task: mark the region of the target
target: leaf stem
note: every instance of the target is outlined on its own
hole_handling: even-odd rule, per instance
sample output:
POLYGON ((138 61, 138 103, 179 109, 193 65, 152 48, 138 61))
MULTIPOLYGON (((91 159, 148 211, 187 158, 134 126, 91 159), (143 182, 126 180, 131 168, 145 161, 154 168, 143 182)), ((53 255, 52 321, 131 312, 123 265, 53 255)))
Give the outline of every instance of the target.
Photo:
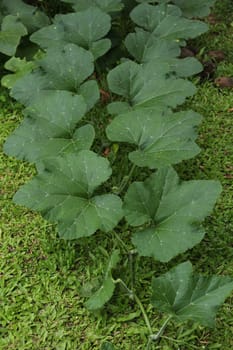
MULTIPOLYGON (((150 343, 154 340, 154 336, 157 336, 157 334, 154 335, 152 329, 150 322, 145 309, 141 301, 135 293, 131 290, 128 287, 125 283, 124 281, 119 278, 113 282, 115 283, 119 283, 125 288, 129 295, 130 299, 134 299, 139 307, 143 316, 145 322, 149 332, 149 339, 150 343)), ((161 331, 160 329, 159 333, 161 331)), ((164 327, 165 329, 165 326, 164 327)))
POLYGON ((134 294, 134 298, 140 309, 144 318, 145 322, 150 334, 150 337, 152 337, 153 333, 151 325, 145 309, 140 300, 137 296, 138 295, 134 294))
POLYGON ((132 300, 134 298, 134 294, 132 290, 130 290, 123 280, 119 278, 116 280, 114 280, 114 283, 118 283, 122 285, 125 289, 129 295, 129 296, 132 300))
POLYGON ((172 318, 174 316, 170 315, 165 321, 160 329, 156 334, 152 334, 150 337, 152 341, 156 341, 163 335, 165 328, 166 330, 167 325, 172 318))
POLYGON ((128 175, 124 177, 123 178, 120 184, 119 188, 117 192, 118 195, 121 194, 129 182, 131 178, 136 167, 136 166, 137 165, 133 164, 128 175))

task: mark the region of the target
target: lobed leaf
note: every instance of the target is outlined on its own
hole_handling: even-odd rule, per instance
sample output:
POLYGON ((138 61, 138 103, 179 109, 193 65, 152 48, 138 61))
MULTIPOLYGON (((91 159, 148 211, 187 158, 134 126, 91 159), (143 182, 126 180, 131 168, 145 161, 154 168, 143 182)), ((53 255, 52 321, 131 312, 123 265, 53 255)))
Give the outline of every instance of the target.
POLYGON ((27 108, 24 113, 27 117, 23 121, 19 127, 9 136, 4 146, 4 150, 6 154, 31 162, 36 162, 47 157, 51 157, 55 155, 61 155, 64 153, 74 153, 84 149, 89 149, 93 142, 95 135, 94 128, 89 124, 77 129, 77 124, 85 114, 86 110, 86 105, 82 96, 75 95, 67 91, 51 91, 49 94, 35 104, 27 108))
POLYGON ((199 323, 205 326, 214 327, 216 313, 223 302, 231 293, 233 289, 233 280, 226 276, 204 276, 194 273, 192 265, 189 261, 180 264, 163 275, 152 280, 152 290, 153 292, 151 300, 153 306, 157 309, 171 315, 179 321, 191 320, 199 323))
POLYGON ((96 59, 106 53, 111 48, 111 43, 109 39, 99 40, 102 38, 108 33, 111 27, 111 17, 98 8, 93 7, 81 12, 56 15, 54 20, 54 24, 43 28, 31 35, 30 40, 43 48, 50 48, 56 46, 64 46, 65 44, 72 43, 91 51, 95 59, 96 59))
POLYGON ((132 240, 138 251, 141 256, 149 256, 153 257, 157 260, 164 262, 168 261, 177 255, 191 248, 200 242, 204 236, 204 230, 201 223, 207 215, 209 215, 221 191, 221 185, 216 181, 201 180, 180 182, 177 174, 173 168, 168 167, 160 169, 143 182, 135 182, 131 184, 126 194, 124 204, 124 210, 126 219, 129 224, 136 227, 146 225, 134 233, 132 240))
POLYGON ((43 161, 44 169, 28 183, 20 188, 14 197, 15 203, 22 205, 34 210, 40 211, 45 218, 50 221, 58 224, 58 231, 61 238, 68 239, 75 239, 93 234, 99 229, 106 232, 112 229, 122 217, 121 201, 118 196, 110 194, 98 195, 94 195, 95 189, 108 179, 111 174, 111 170, 108 160, 98 156, 93 152, 87 150, 83 150, 76 154, 66 154, 60 157, 43 161))
POLYGON ((24 2, 20 0, 1 0, 0 8, 2 9, 3 13, 12 15, 13 16, 17 17, 17 20, 23 24, 27 29, 28 32, 30 33, 40 28, 49 24, 49 19, 47 15, 41 11, 39 11, 37 7, 27 4, 24 2))
POLYGON ((46 72, 47 78, 50 82, 50 86, 56 89, 64 90, 77 91, 81 83, 86 79, 93 73, 94 69, 94 59, 92 54, 88 51, 74 44, 66 44, 63 48, 59 47, 54 47, 47 50, 47 54, 39 62, 41 68, 46 72))
POLYGON ((134 23, 146 30, 152 33, 157 37, 163 39, 176 41, 189 39, 194 38, 202 34, 208 30, 208 26, 204 23, 200 21, 187 19, 181 16, 182 14, 181 10, 176 6, 163 4, 155 6, 143 3, 135 7, 131 13, 130 16, 134 23))
POLYGON ((201 151, 194 141, 197 136, 195 128, 201 121, 201 116, 192 111, 173 113, 163 113, 154 111, 150 111, 134 110, 135 111, 123 114, 116 117, 106 130, 108 138, 112 141, 133 143, 138 146, 137 150, 129 153, 129 159, 136 165, 141 167, 145 166, 151 168, 158 168, 177 163, 181 161, 193 157, 201 151))
POLYGON ((93 55, 88 51, 74 44, 67 44, 64 48, 58 47, 49 49, 43 59, 39 60, 40 68, 20 78, 15 84, 11 92, 11 96, 22 103, 27 106, 39 99, 43 99, 48 94, 50 90, 67 90, 78 94, 82 94, 86 101, 88 109, 92 108, 99 98, 99 90, 96 81, 90 80, 83 83, 94 71, 93 55))
POLYGON ((160 59, 160 64, 162 59, 166 59, 180 56, 180 50, 178 42, 161 39, 146 31, 141 29, 137 29, 136 33, 129 33, 125 40, 125 45, 127 49, 132 56, 137 62, 141 63, 148 62, 155 59, 160 59))
POLYGON ((176 79, 175 77, 169 77, 167 73, 171 73, 171 67, 168 62, 161 62, 159 66, 154 66, 152 62, 145 65, 140 65, 131 61, 126 61, 110 71, 107 77, 108 84, 111 91, 119 95, 124 97, 129 105, 129 110, 131 106, 135 108, 140 107, 154 108, 164 110, 165 107, 175 107, 185 101, 186 97, 193 95, 196 90, 194 86, 191 82, 180 79, 176 79), (153 65, 153 70, 151 70, 151 65, 153 65))

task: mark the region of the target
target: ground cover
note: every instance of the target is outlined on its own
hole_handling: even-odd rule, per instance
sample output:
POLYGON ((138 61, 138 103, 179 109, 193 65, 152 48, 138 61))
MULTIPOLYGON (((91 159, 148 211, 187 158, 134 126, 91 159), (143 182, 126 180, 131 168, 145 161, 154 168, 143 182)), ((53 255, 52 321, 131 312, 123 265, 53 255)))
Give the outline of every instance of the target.
MULTIPOLYGON (((116 235, 109 247, 111 234, 104 235, 99 233, 95 236, 77 243, 60 241, 57 237, 53 227, 46 223, 37 215, 12 203, 11 198, 20 185, 33 175, 34 169, 29 165, 1 155, 0 175, 2 200, 1 221, 1 306, 0 314, 2 321, 0 347, 4 349, 99 349, 101 344, 105 340, 113 341, 119 349, 144 349, 147 331, 135 305, 126 300, 123 289, 118 297, 103 310, 94 314, 89 314, 83 305, 85 299, 81 296, 88 293, 82 290, 85 283, 98 277, 108 256, 108 250, 118 243, 116 235)), ((225 52, 226 58, 217 68, 210 80, 195 78, 198 85, 198 94, 188 102, 191 107, 205 116, 199 131, 199 142, 203 152, 195 158, 178 166, 180 175, 185 179, 218 179, 222 182, 224 190, 213 215, 206 220, 207 234, 201 244, 185 255, 192 261, 200 272, 232 275, 233 271, 231 198, 232 194, 232 122, 233 92, 229 89, 220 89, 212 82, 216 77, 233 75, 233 61, 231 37, 233 33, 231 25, 233 18, 229 15, 231 7, 230 1, 218 1, 215 9, 216 21, 211 27, 211 31, 194 43, 198 50, 202 59, 208 59, 208 50, 220 49, 225 52)), ((188 324, 180 325, 171 324, 155 349, 232 349, 232 334, 233 319, 231 313, 231 300, 230 297, 218 316, 216 330, 210 330, 188 324)), ((6 91, 2 90, 1 99, 1 144, 21 119, 20 106, 9 99, 6 91)), ((140 259, 135 267, 138 278, 135 284, 143 304, 148 305, 147 297, 144 293, 153 273, 168 269, 171 264, 164 266, 140 259), (153 272, 145 275, 144 270, 148 271, 149 266, 153 272)), ((163 322, 163 318, 148 307, 148 312, 155 330, 159 328, 163 322)), ((97 146, 101 152, 107 151, 104 143, 97 146)), ((121 168, 129 165, 119 163, 114 166, 121 168)), ((122 226, 121 231, 127 235, 126 229, 122 226)))

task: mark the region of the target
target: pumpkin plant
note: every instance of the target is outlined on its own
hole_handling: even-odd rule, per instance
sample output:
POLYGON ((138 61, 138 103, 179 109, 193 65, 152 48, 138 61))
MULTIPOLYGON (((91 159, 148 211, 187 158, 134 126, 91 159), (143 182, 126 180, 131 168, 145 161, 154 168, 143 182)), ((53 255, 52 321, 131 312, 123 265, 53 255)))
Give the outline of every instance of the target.
MULTIPOLYGON (((15 203, 40 212, 46 220, 55 224, 61 239, 72 240, 93 235, 97 230, 104 232, 120 231, 123 223, 131 233, 131 243, 119 235, 120 246, 112 250, 100 285, 85 304, 88 309, 95 310, 104 306, 112 297, 116 284, 120 284, 140 309, 148 328, 148 350, 154 341, 158 340, 170 319, 181 321, 188 319, 206 326, 213 327, 216 311, 233 289, 233 281, 230 277, 214 276, 202 276, 195 273, 189 261, 183 262, 166 273, 152 279, 151 305, 169 317, 158 333, 154 333, 145 310, 133 287, 129 287, 115 270, 122 260, 122 245, 127 254, 150 257, 162 263, 167 262, 196 245, 203 239, 205 232, 202 222, 210 214, 221 191, 220 182, 212 180, 196 180, 182 181, 173 166, 197 155, 201 150, 196 143, 197 127, 201 122, 202 116, 191 110, 185 110, 181 106, 197 89, 188 78, 202 71, 202 65, 194 58, 179 59, 181 48, 189 40, 207 31, 208 27, 204 22, 193 18, 207 15, 214 1, 175 1, 63 0, 73 12, 56 15, 50 23, 45 23, 30 36, 30 40, 40 48, 40 55, 34 59, 33 65, 11 81, 11 96, 24 105, 24 119, 20 125, 9 137, 4 146, 5 154, 36 164, 37 173, 34 178, 20 188, 13 198, 15 203), (90 123, 89 118, 100 98, 101 83, 106 80, 111 102, 106 106, 110 121, 106 127, 106 135, 110 145, 117 145, 116 162, 118 157, 127 157, 131 167, 128 174, 122 173, 120 185, 111 184, 112 172, 117 169, 109 159, 100 155, 96 149, 96 123, 90 123), (120 48, 125 53, 113 68, 100 71, 100 63, 106 60, 114 45, 111 27, 121 16, 128 16, 129 27, 132 32, 127 34, 120 48), (144 178, 136 179, 140 169, 144 169, 144 178)), ((14 49, 3 53, 14 54, 19 38, 14 43, 14 49)), ((105 343, 104 348, 114 348, 111 344, 105 343)), ((18 25, 24 26, 24 15, 18 25)), ((1 34, 6 36, 4 23, 1 34)))

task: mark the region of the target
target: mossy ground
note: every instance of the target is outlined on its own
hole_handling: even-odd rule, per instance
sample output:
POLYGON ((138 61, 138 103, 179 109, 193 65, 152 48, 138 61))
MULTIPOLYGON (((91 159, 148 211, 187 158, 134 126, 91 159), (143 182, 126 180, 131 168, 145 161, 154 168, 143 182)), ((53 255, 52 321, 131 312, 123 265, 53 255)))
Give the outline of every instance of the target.
MULTIPOLYGON (((4 350, 79 350, 99 349, 104 340, 112 341, 118 349, 126 350, 145 349, 147 330, 141 315, 134 303, 126 298, 125 292, 118 288, 111 301, 103 310, 93 314, 88 312, 84 306, 83 287, 86 282, 98 280, 109 253, 118 242, 112 233, 106 234, 98 233, 93 237, 76 242, 66 242, 58 239, 55 229, 38 215, 13 204, 12 198, 17 189, 31 177, 34 171, 32 166, 1 154, 0 163, 1 216, 0 223, 0 348, 4 350)), ((149 307, 149 292, 151 276, 166 270, 177 262, 189 259, 194 263, 197 270, 207 274, 224 274, 233 275, 233 250, 232 245, 233 223, 232 201, 233 187, 233 146, 232 142, 233 128, 233 89, 220 89, 208 80, 202 82, 195 78, 199 92, 186 104, 204 116, 199 132, 198 143, 203 151, 194 159, 177 166, 180 176, 185 179, 219 179, 223 186, 223 192, 211 217, 207 219, 205 225, 207 233, 204 240, 194 249, 165 265, 153 263, 148 259, 140 259, 135 262, 136 286, 137 292, 147 310, 155 331, 160 328, 165 318, 149 307)), ((169 350, 215 349, 228 350, 233 349, 233 327, 232 298, 228 299, 218 314, 215 330, 210 330, 190 323, 180 324, 170 323, 159 344, 154 345, 154 349, 169 350)), ((210 31, 194 43, 205 56, 209 50, 220 49, 226 53, 226 59, 217 66, 215 77, 224 75, 233 76, 233 6, 231 0, 217 1, 214 11, 218 23, 211 25, 210 31)), ((9 98, 6 91, 2 90, 0 98, 1 144, 21 120, 20 106, 9 98)), ((128 164, 116 163, 114 167, 116 183, 123 166, 127 169, 128 164)), ((123 240, 129 236, 127 229, 123 224, 117 231, 123 240)), ((124 275, 126 269, 123 264, 120 272, 124 275)), ((123 259, 127 265, 127 254, 123 259)))

